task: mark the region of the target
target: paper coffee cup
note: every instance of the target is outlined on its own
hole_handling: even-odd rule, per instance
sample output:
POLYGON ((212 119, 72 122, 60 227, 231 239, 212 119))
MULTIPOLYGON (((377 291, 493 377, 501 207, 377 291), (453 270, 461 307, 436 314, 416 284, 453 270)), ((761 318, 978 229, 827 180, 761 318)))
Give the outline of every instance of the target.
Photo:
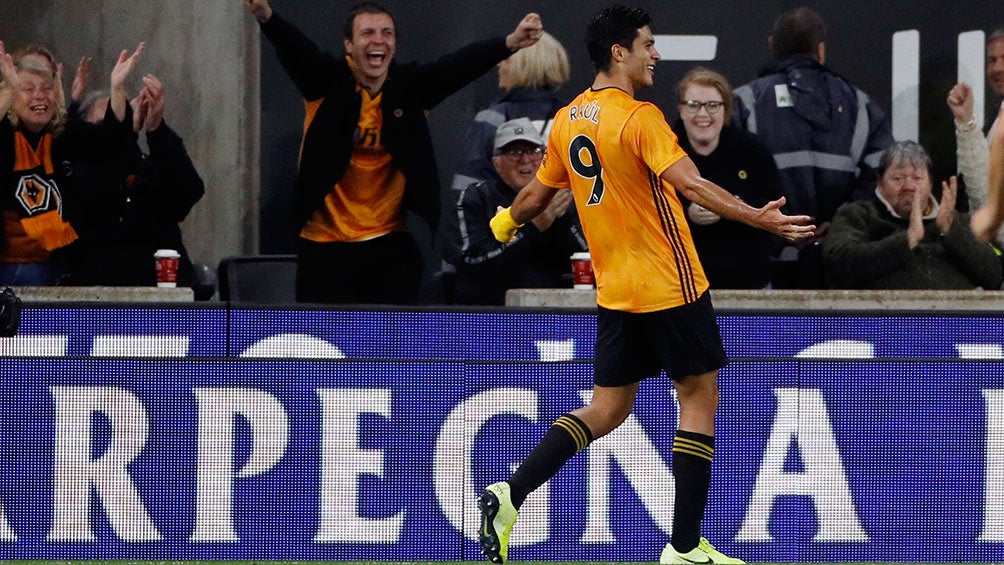
POLYGON ((155 252, 154 256, 156 275, 157 287, 172 288, 177 286, 177 277, 180 254, 178 251, 171 249, 160 249, 155 252))
POLYGON ((595 288, 595 280, 591 262, 591 255, 587 252, 581 252, 570 255, 573 279, 573 288, 578 289, 590 289, 595 288))

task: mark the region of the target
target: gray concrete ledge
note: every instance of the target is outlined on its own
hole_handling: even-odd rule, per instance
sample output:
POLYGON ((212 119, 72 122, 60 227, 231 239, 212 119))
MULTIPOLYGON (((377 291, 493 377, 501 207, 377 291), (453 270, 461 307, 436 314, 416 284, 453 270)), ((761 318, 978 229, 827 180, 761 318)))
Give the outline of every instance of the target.
MULTIPOLYGON (((960 311, 1004 311, 1004 291, 894 290, 890 291, 854 290, 725 290, 712 290, 712 297, 716 310, 755 310, 760 311, 805 310, 828 311, 832 310, 893 311, 955 310, 960 311)), ((596 290, 562 289, 513 289, 506 292, 506 305, 517 307, 552 308, 596 308, 596 290)))
POLYGON ((194 301, 193 289, 185 287, 171 288, 147 287, 60 287, 13 287, 14 292, 25 302, 68 301, 137 302, 190 302, 194 301))

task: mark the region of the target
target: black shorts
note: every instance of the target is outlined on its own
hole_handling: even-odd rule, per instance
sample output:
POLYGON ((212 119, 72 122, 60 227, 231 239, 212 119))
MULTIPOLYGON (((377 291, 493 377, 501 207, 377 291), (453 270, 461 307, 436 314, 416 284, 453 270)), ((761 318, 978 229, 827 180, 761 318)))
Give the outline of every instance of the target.
POLYGON ((727 361, 709 293, 705 292, 697 301, 682 306, 648 313, 632 313, 599 308, 594 363, 594 383, 598 386, 613 387, 631 384, 658 375, 663 369, 674 381, 689 376, 702 374, 724 367, 727 361))

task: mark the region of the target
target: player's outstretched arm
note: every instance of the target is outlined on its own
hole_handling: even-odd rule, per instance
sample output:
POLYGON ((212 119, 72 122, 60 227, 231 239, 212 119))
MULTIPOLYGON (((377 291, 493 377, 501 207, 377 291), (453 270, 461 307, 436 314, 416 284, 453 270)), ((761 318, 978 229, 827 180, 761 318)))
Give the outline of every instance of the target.
POLYGON ((771 202, 759 209, 750 206, 716 184, 700 176, 698 169, 689 157, 684 157, 665 170, 660 177, 668 182, 690 200, 726 219, 743 222, 757 228, 768 231, 791 241, 795 241, 812 237, 815 229, 810 216, 786 216, 779 210, 785 203, 784 197, 771 202))

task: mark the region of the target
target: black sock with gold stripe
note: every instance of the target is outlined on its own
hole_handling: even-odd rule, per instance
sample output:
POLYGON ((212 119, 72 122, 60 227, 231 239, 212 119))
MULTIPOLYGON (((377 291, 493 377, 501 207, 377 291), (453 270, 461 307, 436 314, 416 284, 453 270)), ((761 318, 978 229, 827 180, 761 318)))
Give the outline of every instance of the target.
POLYGON ((672 463, 675 482, 675 496, 672 535, 672 543, 676 551, 683 553, 690 551, 698 545, 700 536, 700 526, 702 521, 710 487, 711 471, 711 464, 714 452, 714 437, 694 432, 678 430, 674 441, 672 463))
POLYGON ((555 421, 543 438, 510 478, 510 494, 513 505, 518 509, 528 495, 557 473, 568 460, 591 443, 593 439, 591 431, 585 423, 571 414, 564 414, 555 421))

